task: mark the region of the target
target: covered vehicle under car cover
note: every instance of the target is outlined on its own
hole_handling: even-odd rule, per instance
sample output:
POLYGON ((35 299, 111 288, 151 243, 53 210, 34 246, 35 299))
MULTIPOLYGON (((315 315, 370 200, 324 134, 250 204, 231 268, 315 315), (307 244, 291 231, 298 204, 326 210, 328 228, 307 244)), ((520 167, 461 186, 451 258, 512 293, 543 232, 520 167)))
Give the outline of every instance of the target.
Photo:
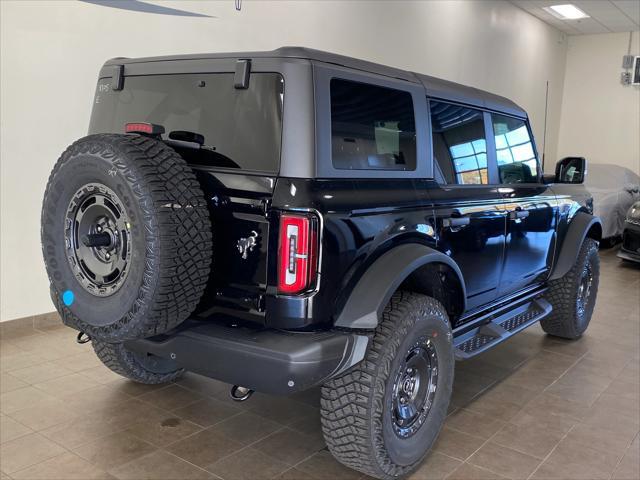
POLYGON ((607 238, 622 235, 626 213, 632 204, 640 199, 640 177, 629 169, 618 165, 590 163, 588 167, 588 172, 585 185, 593 197, 594 215, 600 217, 603 229, 602 238, 607 238))

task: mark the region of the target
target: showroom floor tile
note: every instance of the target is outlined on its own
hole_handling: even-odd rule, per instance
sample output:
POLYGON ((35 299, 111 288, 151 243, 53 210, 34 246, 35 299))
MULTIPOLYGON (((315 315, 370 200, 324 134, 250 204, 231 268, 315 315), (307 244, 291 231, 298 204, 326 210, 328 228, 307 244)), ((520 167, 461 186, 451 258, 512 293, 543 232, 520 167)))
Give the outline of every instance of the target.
MULTIPOLYGON (((228 400, 228 386, 190 373, 172 385, 144 386, 124 380, 100 365, 89 347, 76 344, 73 330, 44 323, 11 322, 0 325, 0 479, 246 479, 277 478, 281 480, 360 479, 365 477, 338 464, 324 447, 319 422, 319 394, 317 389, 284 399, 258 394, 241 405, 228 400)), ((602 268, 598 302, 590 328, 583 338, 573 343, 547 337, 537 325, 480 357, 458 365, 449 417, 434 449, 410 479, 513 479, 638 480, 640 476, 640 268, 621 263, 612 250, 601 252, 602 268)))

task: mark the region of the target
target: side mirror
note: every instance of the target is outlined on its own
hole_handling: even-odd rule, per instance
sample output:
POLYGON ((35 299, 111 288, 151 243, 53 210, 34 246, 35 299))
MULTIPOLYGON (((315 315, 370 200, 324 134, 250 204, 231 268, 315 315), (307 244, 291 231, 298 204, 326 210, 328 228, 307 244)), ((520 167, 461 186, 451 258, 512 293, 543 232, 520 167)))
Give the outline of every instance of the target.
POLYGON ((555 173, 555 183, 574 184, 580 184, 584 182, 587 172, 587 163, 585 157, 566 157, 557 162, 555 173))

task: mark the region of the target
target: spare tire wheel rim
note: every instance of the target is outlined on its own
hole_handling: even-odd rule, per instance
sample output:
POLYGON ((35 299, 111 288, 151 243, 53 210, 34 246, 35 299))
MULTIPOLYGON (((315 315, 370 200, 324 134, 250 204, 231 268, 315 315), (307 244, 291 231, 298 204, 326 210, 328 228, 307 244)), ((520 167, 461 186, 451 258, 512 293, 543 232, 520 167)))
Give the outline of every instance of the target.
POLYGON ((437 386, 438 372, 438 360, 435 345, 430 337, 422 337, 408 349, 397 371, 392 392, 392 423, 395 433, 402 438, 407 438, 412 436, 418 431, 425 421, 433 404, 437 386))
POLYGON ((90 183, 81 187, 73 196, 68 206, 65 221, 65 241, 68 262, 76 278, 85 291, 99 297, 105 297, 113 294, 121 288, 127 276, 132 253, 131 230, 131 223, 123 203, 113 190, 100 183, 90 183))

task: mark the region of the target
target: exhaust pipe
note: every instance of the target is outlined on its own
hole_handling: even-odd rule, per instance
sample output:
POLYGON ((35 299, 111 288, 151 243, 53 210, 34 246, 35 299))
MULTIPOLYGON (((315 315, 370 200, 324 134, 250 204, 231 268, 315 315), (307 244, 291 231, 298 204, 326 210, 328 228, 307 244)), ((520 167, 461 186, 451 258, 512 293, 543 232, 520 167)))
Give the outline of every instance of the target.
POLYGON ((239 386, 237 385, 233 385, 230 392, 231 399, 238 402, 242 402, 247 400, 253 395, 254 391, 246 387, 239 386))

